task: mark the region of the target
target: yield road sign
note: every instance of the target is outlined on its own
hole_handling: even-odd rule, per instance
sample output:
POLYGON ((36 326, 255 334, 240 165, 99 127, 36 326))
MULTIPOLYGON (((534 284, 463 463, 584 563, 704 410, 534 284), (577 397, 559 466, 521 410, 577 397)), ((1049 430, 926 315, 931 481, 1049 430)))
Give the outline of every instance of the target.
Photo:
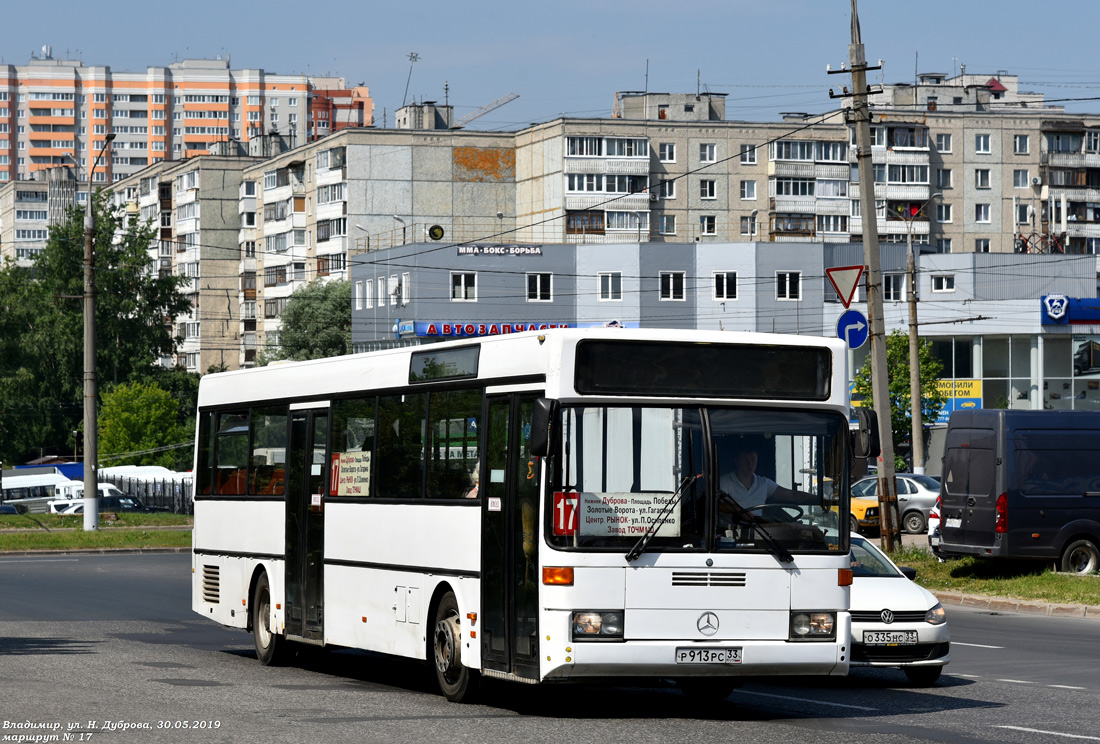
POLYGON ((846 309, 849 307, 862 274, 865 267, 861 266, 835 267, 826 269, 828 278, 846 309))
POLYGON ((869 334, 869 326, 866 316, 858 310, 848 310, 838 318, 837 327, 837 336, 846 342, 849 349, 858 349, 867 341, 869 334))

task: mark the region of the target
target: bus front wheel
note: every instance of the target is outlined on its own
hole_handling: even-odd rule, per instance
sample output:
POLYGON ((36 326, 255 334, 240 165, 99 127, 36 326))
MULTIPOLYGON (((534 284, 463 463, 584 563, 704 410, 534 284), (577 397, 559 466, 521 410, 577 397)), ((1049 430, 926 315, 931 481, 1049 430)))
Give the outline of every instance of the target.
POLYGON ((678 685, 683 693, 697 703, 708 704, 718 703, 727 699, 734 690, 742 686, 743 681, 735 678, 723 677, 695 677, 678 679, 678 685))
POLYGON ((269 580, 265 572, 258 578, 253 595, 252 608, 252 626, 257 657, 262 664, 266 666, 280 665, 286 656, 287 641, 271 628, 271 604, 269 580))
POLYGON ((452 592, 447 592, 441 599, 436 611, 432 640, 432 655, 437 684, 447 700, 454 702, 470 701, 476 689, 476 675, 467 667, 463 665, 461 659, 462 637, 457 601, 452 592))

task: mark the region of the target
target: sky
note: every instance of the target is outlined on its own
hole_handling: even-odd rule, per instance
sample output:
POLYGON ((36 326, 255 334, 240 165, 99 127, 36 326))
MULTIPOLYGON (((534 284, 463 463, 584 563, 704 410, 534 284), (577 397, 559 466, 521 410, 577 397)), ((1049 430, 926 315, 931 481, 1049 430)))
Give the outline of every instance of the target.
MULTIPOLYGON (((407 100, 450 101, 457 119, 513 92, 521 97, 473 121, 469 128, 505 132, 563 116, 608 117, 617 91, 694 92, 698 89, 727 94, 728 120, 775 121, 781 112, 820 113, 838 108, 827 92, 849 82, 848 75, 826 75, 826 66, 847 61, 850 35, 851 0, 685 0, 681 2, 584 0, 532 3, 480 0, 470 3, 329 0, 325 3, 188 0, 186 4, 115 0, 93 4, 57 0, 46 17, 37 2, 9 3, 0 30, 0 62, 21 66, 48 44, 55 58, 75 59, 121 71, 140 71, 187 58, 230 57, 232 68, 261 68, 268 72, 339 76, 370 88, 378 125, 393 125, 393 111, 407 100)), ((867 61, 884 60, 884 70, 869 73, 869 82, 912 82, 915 72, 992 73, 1003 70, 1020 76, 1020 91, 1042 92, 1050 99, 1100 98, 1100 66, 1095 53, 1100 4, 1092 0, 924 0, 920 4, 887 0, 862 0, 858 5, 867 61)), ((1066 101, 1068 110, 1100 112, 1100 100, 1066 101)))

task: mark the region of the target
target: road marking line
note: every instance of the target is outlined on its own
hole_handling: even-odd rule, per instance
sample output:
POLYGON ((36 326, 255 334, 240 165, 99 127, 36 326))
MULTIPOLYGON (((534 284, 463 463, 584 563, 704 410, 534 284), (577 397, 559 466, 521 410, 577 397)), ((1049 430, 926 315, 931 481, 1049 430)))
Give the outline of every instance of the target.
POLYGON ((786 700, 811 703, 864 711, 878 711, 879 709, 871 707, 837 703, 820 700, 781 695, 752 691, 740 690, 736 690, 735 694, 755 695, 758 696, 786 700))
POLYGON ((1082 690, 1088 689, 1084 687, 1063 685, 1047 685, 1048 687, 1061 689, 1082 690))
POLYGON ((1100 741, 1100 737, 1094 736, 1072 734, 1052 731, 1048 731, 1016 726, 1007 726, 1003 725, 994 727, 999 728, 1013 730, 1030 733, 1044 734, 1069 738, 1096 741, 1100 741))
POLYGON ((991 649, 1004 649, 1005 647, 1000 646, 979 644, 956 642, 952 642, 952 645, 972 647, 991 649))
POLYGON ((996 679, 996 681, 1009 683, 1022 684, 1033 684, 1033 682, 1029 681, 1013 679, 996 679))
POLYGON ((956 676, 968 678, 973 678, 975 679, 980 678, 980 675, 968 674, 956 673, 952 673, 952 676, 956 676))

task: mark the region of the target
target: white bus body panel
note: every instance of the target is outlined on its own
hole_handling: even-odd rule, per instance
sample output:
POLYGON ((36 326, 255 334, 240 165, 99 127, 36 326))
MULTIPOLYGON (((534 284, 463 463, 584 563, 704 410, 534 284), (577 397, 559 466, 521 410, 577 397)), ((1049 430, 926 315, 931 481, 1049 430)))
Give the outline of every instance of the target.
MULTIPOLYGON (((480 600, 480 540, 470 538, 480 534, 480 508, 474 506, 328 503, 325 507, 325 643, 358 648, 424 659, 426 637, 431 631, 430 604, 439 585, 445 584, 455 591, 465 636, 469 625, 466 613, 478 611, 480 600)), ((466 665, 480 664, 479 644, 462 649, 466 665)))

